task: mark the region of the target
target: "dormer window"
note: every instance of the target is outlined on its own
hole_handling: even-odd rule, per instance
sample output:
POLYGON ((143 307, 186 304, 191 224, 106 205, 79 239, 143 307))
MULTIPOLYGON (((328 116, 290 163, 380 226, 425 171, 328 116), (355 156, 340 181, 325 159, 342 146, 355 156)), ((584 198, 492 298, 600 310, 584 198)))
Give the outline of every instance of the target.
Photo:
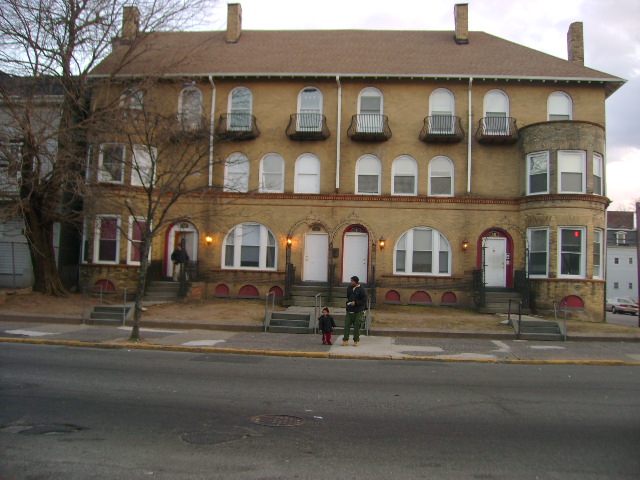
POLYGON ((617 233, 616 231, 616 245, 626 245, 626 232, 622 231, 618 231, 617 233))

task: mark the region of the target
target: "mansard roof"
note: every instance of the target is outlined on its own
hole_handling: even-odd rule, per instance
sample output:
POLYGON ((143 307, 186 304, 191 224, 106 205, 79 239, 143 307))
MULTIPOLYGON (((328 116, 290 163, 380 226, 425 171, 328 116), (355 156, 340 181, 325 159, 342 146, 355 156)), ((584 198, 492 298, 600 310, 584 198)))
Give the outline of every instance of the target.
POLYGON ((469 44, 456 44, 453 31, 320 30, 248 31, 243 31, 237 43, 227 43, 225 31, 205 32, 158 32, 139 35, 132 53, 127 53, 127 46, 116 41, 114 51, 92 72, 92 76, 109 75, 117 71, 117 75, 132 76, 293 76, 396 77, 507 78, 512 79, 605 82, 609 94, 625 83, 623 79, 523 46, 483 32, 469 32, 469 44))

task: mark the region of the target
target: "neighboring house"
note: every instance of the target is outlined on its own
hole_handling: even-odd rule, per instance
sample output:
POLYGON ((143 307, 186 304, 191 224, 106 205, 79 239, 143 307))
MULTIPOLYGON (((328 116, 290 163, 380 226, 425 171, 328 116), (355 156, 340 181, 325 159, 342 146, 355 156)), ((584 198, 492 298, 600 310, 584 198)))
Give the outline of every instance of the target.
POLYGON ((637 231, 634 227, 634 212, 628 212, 608 211, 607 216, 607 283, 606 294, 607 298, 616 297, 625 297, 638 300, 638 270, 637 231))
MULTIPOLYGON (((455 7, 455 31, 367 31, 361 30, 242 31, 240 4, 229 4, 227 32, 137 32, 137 9, 125 9, 122 42, 90 75, 99 93, 117 65, 120 84, 108 83, 112 95, 158 74, 164 81, 144 93, 144 100, 161 104, 166 115, 214 134, 210 143, 211 171, 199 179, 211 187, 196 206, 210 210, 205 219, 192 216, 195 199, 181 207, 184 218, 154 240, 152 257, 169 277, 174 243, 184 237, 190 257, 197 260, 209 295, 264 298, 268 292, 287 296, 294 285, 340 286, 355 274, 367 285, 374 302, 471 306, 482 300, 481 284, 493 289, 531 289, 534 309, 551 312, 554 302, 564 299, 585 318, 602 320, 606 288, 602 260, 605 226, 605 101, 625 80, 583 66, 582 23, 572 23, 569 32, 569 62, 482 32, 468 32, 466 3, 455 7), (140 41, 140 50, 124 65, 118 65, 133 35, 140 41)), ((84 282, 92 284, 111 274, 120 287, 133 284, 131 249, 115 227, 126 229, 130 220, 124 210, 104 211, 87 229, 84 282)), ((107 168, 134 154, 124 145, 112 147, 103 139, 100 181, 133 191, 130 171, 107 168)), ((129 94, 127 108, 138 108, 141 96, 129 94)))

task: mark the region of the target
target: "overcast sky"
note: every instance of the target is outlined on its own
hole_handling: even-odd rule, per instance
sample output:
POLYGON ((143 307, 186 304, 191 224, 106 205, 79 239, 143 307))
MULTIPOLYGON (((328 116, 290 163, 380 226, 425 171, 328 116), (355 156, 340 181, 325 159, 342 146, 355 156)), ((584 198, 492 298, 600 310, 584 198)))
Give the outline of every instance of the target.
MULTIPOLYGON (((567 59, 566 33, 571 22, 580 21, 584 22, 585 66, 623 78, 629 81, 607 100, 607 194, 613 202, 609 210, 630 209, 640 196, 640 0, 469 0, 469 30, 485 32, 561 58, 567 59)), ((286 29, 372 29, 395 30, 454 30, 454 4, 463 2, 452 0, 240 0, 227 2, 222 0, 216 10, 215 30, 226 28, 226 3, 242 3, 242 28, 249 30, 286 29)))

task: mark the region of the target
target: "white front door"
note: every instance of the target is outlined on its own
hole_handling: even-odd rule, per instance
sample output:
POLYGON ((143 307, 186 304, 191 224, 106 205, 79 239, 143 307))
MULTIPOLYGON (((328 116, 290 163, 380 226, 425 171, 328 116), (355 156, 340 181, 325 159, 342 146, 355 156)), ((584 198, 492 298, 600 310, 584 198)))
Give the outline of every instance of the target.
POLYGON ((494 237, 488 237, 483 239, 484 251, 485 275, 486 286, 491 287, 506 287, 506 238, 494 237))
POLYGON ((328 255, 328 235, 325 233, 307 233, 305 236, 305 252, 303 278, 304 281, 317 281, 326 282, 328 279, 327 275, 328 255))
POLYGON ((368 260, 368 233, 360 233, 350 232, 345 234, 344 240, 343 257, 343 275, 342 282, 349 283, 351 276, 357 276, 362 284, 367 282, 368 260))

